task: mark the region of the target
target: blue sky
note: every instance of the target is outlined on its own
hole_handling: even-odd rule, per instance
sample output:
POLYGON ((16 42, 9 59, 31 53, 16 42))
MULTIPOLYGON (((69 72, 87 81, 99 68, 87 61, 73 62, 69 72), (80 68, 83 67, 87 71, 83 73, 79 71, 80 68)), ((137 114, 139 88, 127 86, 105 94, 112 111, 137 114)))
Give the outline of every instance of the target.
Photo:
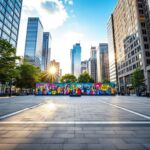
POLYGON ((61 67, 64 73, 70 73, 70 50, 75 42, 80 42, 82 49, 82 60, 88 59, 90 55, 90 45, 97 47, 99 43, 107 42, 107 23, 112 12, 115 7, 117 0, 37 0, 35 4, 35 0, 29 0, 31 1, 24 0, 23 5, 23 9, 20 28, 22 29, 19 35, 19 42, 17 50, 18 50, 18 55, 24 55, 25 34, 26 36, 27 17, 40 17, 41 20, 44 27, 44 31, 48 31, 51 32, 52 38, 52 54, 50 58, 55 59, 61 63, 61 67))

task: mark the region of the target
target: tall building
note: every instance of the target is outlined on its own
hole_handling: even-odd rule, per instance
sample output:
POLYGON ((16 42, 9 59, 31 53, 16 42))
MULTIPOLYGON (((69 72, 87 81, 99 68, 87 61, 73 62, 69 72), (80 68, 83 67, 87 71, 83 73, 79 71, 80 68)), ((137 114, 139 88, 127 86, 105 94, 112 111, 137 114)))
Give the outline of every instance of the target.
POLYGON ((116 52, 117 65, 117 69, 119 88, 120 91, 123 92, 129 91, 131 86, 132 87, 131 81, 131 77, 136 68, 140 67, 143 74, 145 78, 145 83, 148 91, 150 91, 150 70, 148 69, 150 65, 150 25, 149 27, 150 20, 149 11, 148 0, 127 0, 121 1, 123 0, 118 0, 117 6, 116 7, 112 15, 113 15, 114 37, 116 52))
POLYGON ((5 39, 9 42, 16 48, 17 46, 18 36, 20 21, 22 6, 22 0, 0 0, 0 38, 5 39))
POLYGON ((97 54, 96 47, 91 47, 90 54, 90 58, 89 62, 90 60, 89 65, 89 73, 94 80, 94 82, 97 82, 97 54))
POLYGON ((117 64, 116 53, 116 49, 114 37, 114 28, 113 15, 111 15, 111 16, 108 23, 107 27, 108 41, 108 47, 109 63, 109 70, 110 82, 112 82, 116 84, 118 87, 118 83, 117 68, 117 64))
POLYGON ((81 73, 81 48, 80 43, 78 43, 74 45, 73 48, 73 50, 72 48, 70 54, 71 60, 71 73, 77 77, 79 77, 81 73))
POLYGON ((51 34, 48 32, 44 32, 43 35, 43 42, 42 57, 42 67, 41 65, 42 69, 42 70, 46 70, 49 63, 50 63, 51 49, 51 39, 52 41, 51 34))
POLYGON ((88 72, 88 61, 86 60, 84 61, 82 61, 81 64, 81 73, 88 72))
POLYGON ((28 19, 27 32, 26 36, 25 51, 25 58, 32 64, 41 68, 42 62, 42 56, 43 34, 43 26, 39 18, 31 18, 33 17, 29 18, 28 19))
POLYGON ((105 80, 109 81, 109 65, 108 50, 108 44, 106 43, 103 43, 99 44, 99 46, 97 50, 97 72, 98 82, 103 82, 101 81, 105 80))

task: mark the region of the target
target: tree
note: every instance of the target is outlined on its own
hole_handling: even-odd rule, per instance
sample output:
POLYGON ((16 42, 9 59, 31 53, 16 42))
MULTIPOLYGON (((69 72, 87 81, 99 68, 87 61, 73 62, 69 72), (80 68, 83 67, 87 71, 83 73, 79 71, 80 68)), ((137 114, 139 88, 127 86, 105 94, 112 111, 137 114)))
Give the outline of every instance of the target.
POLYGON ((85 72, 81 74, 78 79, 78 82, 85 83, 94 83, 94 79, 86 72, 85 72))
POLYGON ((64 74, 66 75, 62 76, 60 81, 63 83, 72 83, 77 81, 76 77, 74 75, 70 74, 64 74))
POLYGON ((3 39, 0 39, 0 81, 3 85, 4 84, 8 83, 10 87, 10 97, 11 95, 11 89, 12 83, 19 74, 19 72, 16 65, 16 60, 18 60, 21 58, 16 56, 16 49, 7 41, 3 39))
POLYGON ((140 88, 140 87, 144 85, 144 80, 145 82, 144 76, 141 70, 141 68, 137 68, 132 75, 131 80, 132 86, 136 89, 137 95, 140 91, 139 92, 140 88))
POLYGON ((111 82, 107 79, 105 79, 101 82, 105 83, 109 83, 111 82))
POLYGON ((40 69, 37 67, 36 67, 33 65, 27 62, 25 62, 19 67, 20 75, 17 79, 16 86, 22 89, 23 88, 29 88, 31 89, 35 87, 35 83, 40 81, 40 69))

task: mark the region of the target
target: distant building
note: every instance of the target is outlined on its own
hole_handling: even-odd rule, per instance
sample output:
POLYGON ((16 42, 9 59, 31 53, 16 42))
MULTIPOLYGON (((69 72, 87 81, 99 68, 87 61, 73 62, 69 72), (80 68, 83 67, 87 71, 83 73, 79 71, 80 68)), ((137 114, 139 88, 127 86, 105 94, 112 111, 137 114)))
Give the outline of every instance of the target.
POLYGON ((0 38, 5 39, 9 42, 16 48, 17 46, 18 37, 20 21, 22 6, 22 2, 24 1, 20 0, 0 0, 0 38))
POLYGON ((102 82, 104 80, 108 80, 109 82, 109 65, 108 50, 108 44, 106 43, 103 43, 99 44, 99 46, 97 50, 97 70, 98 82, 102 82))
POLYGON ((43 43, 43 26, 39 18, 31 18, 33 17, 29 18, 28 19, 27 32, 26 36, 25 49, 25 58, 32 64, 40 68, 41 68, 42 62, 42 51, 43 45, 42 47, 43 43))
POLYGON ((97 81, 97 60, 96 55, 97 51, 96 53, 96 47, 91 47, 90 54, 90 58, 89 62, 90 60, 89 65, 89 73, 96 83, 97 81))
POLYGON ((52 40, 51 36, 49 32, 44 32, 43 35, 43 42, 42 57, 42 67, 41 65, 42 70, 46 70, 48 66, 49 62, 50 63, 51 49, 51 40, 52 40))
POLYGON ((81 64, 81 73, 88 72, 88 61, 82 61, 81 64))
POLYGON ((116 55, 117 57, 116 51, 116 47, 115 43, 116 45, 114 38, 115 38, 114 35, 115 37, 114 32, 114 27, 113 16, 112 14, 108 23, 107 29, 108 39, 108 45, 109 49, 108 47, 109 61, 109 71, 110 81, 116 84, 117 85, 118 85, 118 81, 117 68, 117 60, 116 55))
POLYGON ((70 54, 71 60, 71 73, 77 77, 79 77, 81 73, 81 48, 80 43, 78 43, 74 45, 73 48, 73 50, 72 48, 70 54))

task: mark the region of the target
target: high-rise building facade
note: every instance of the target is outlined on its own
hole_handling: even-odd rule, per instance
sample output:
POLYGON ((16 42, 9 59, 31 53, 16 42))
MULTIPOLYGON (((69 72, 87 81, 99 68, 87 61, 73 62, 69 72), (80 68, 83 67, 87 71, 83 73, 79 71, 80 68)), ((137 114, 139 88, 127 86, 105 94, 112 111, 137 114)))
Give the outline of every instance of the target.
POLYGON ((27 32, 26 36, 25 51, 25 57, 28 61, 34 65, 40 67, 41 69, 42 61, 42 56, 43 40, 43 26, 39 18, 31 18, 33 17, 29 18, 28 19, 27 32))
POLYGON ((101 82, 105 80, 109 81, 109 65, 108 50, 108 44, 106 43, 102 43, 100 44, 99 45, 99 46, 97 50, 97 72, 98 82, 101 82))
POLYGON ((73 50, 72 48, 70 54, 71 60, 71 73, 77 77, 79 77, 81 73, 81 48, 80 43, 78 43, 74 45, 73 48, 73 50))
POLYGON ((145 83, 148 91, 150 91, 149 78, 150 80, 150 73, 147 69, 150 64, 150 25, 149 27, 150 20, 148 2, 148 0, 118 0, 117 6, 116 7, 113 13, 114 38, 115 42, 116 51, 117 67, 118 81, 119 85, 119 89, 121 92, 125 92, 129 90, 132 86, 131 81, 131 77, 136 68, 140 67, 143 74, 145 78, 145 83))
POLYGON ((94 80, 94 82, 97 82, 97 52, 96 47, 93 47, 92 45, 90 52, 90 58, 89 62, 90 60, 89 65, 89 73, 94 80))
POLYGON ((0 0, 0 38, 5 39, 9 42, 16 48, 17 46, 18 37, 20 21, 22 6, 22 0, 0 0))
POLYGON ((43 35, 43 42, 42 57, 42 67, 41 65, 42 70, 46 70, 49 63, 50 63, 51 49, 51 39, 52 41, 51 34, 48 32, 44 32, 43 35))
POLYGON ((88 61, 86 60, 84 61, 82 61, 81 64, 81 73, 88 72, 88 61))
POLYGON ((109 64, 109 74, 110 82, 112 82, 116 84, 118 87, 118 83, 117 68, 117 64, 116 53, 116 49, 114 37, 114 27, 113 16, 112 14, 109 20, 107 28, 108 40, 108 48, 109 64))

